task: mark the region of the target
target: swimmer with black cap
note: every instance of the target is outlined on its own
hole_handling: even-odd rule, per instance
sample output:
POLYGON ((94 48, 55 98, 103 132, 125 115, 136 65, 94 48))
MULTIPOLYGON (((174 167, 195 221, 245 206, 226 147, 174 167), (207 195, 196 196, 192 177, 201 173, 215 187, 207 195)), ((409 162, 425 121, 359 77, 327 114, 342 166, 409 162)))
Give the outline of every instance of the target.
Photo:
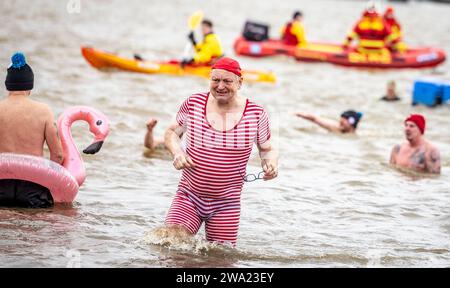
POLYGON ((348 110, 343 112, 339 121, 337 121, 325 118, 319 117, 309 113, 300 112, 296 112, 295 115, 299 117, 310 121, 329 131, 329 132, 346 134, 349 133, 355 133, 359 122, 363 114, 361 112, 357 112, 353 110, 348 110))

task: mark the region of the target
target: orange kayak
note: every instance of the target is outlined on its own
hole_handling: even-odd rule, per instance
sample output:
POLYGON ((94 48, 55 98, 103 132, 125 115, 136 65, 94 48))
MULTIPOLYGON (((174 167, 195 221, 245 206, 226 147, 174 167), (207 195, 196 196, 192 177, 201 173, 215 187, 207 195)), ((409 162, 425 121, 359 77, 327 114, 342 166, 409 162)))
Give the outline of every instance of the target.
POLYGON ((359 67, 392 68, 422 68, 435 66, 445 61, 446 57, 445 52, 441 49, 429 47, 417 48, 408 49, 405 53, 400 53, 390 52, 387 48, 377 53, 366 54, 358 52, 354 46, 348 49, 343 49, 341 45, 326 43, 316 43, 312 42, 303 47, 299 47, 287 45, 279 40, 270 39, 266 41, 256 42, 247 40, 240 36, 235 42, 234 46, 235 52, 239 55, 243 55, 255 57, 264 57, 278 55, 286 55, 291 56, 301 61, 327 62, 339 65, 359 67))
MULTIPOLYGON (((145 61, 140 61, 130 58, 122 57, 112 53, 90 47, 81 47, 82 56, 94 67, 101 70, 113 69, 150 74, 160 73, 181 76, 188 75, 192 75, 209 78, 211 67, 209 66, 202 66, 186 65, 183 69, 180 65, 180 61, 174 60, 165 62, 145 61)), ((276 79, 275 75, 271 72, 256 71, 248 70, 243 70, 243 75, 244 81, 255 82, 269 82, 274 83, 276 79)))

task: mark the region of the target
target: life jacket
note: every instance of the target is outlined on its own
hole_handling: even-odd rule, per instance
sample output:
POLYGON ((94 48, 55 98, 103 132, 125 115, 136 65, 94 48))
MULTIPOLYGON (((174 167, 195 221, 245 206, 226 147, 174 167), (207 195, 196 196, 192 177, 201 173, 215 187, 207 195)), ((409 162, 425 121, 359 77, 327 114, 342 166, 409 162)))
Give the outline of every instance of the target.
POLYGON ((390 30, 388 26, 383 19, 383 18, 376 14, 377 15, 365 16, 355 25, 353 31, 360 39, 359 43, 359 47, 363 49, 372 50, 377 50, 381 49, 385 47, 387 38, 390 34, 390 30))
POLYGON ((215 59, 222 56, 223 52, 220 40, 216 34, 211 33, 206 35, 201 43, 198 43, 195 47, 196 52, 193 58, 195 64, 208 64, 215 59))
POLYGON ((287 23, 282 33, 282 39, 285 44, 288 45, 296 46, 299 42, 298 38, 296 37, 298 36, 293 33, 292 34, 293 22, 292 20, 291 22, 287 23))

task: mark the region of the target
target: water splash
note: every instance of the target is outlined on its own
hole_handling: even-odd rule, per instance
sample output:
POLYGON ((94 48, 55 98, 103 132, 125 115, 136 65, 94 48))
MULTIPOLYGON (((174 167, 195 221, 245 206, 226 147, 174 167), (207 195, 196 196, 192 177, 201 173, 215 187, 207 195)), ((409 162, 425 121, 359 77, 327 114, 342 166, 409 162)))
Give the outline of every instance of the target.
POLYGON ((208 254, 213 251, 231 249, 233 248, 230 246, 212 242, 209 242, 200 235, 192 235, 188 233, 184 230, 171 227, 158 227, 147 233, 139 242, 146 244, 159 245, 170 249, 191 252, 197 254, 208 254))

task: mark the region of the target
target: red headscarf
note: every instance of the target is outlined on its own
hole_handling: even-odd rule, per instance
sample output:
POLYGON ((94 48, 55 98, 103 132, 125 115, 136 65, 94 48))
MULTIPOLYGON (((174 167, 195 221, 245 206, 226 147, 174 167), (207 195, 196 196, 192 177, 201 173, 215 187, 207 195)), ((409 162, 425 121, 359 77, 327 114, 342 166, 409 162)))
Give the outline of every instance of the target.
POLYGON ((419 129, 420 130, 423 135, 425 131, 425 129, 426 122, 424 117, 420 114, 412 114, 407 118, 406 118, 404 122, 410 121, 416 124, 419 129))
POLYGON ((236 60, 226 57, 221 57, 212 67, 212 69, 222 69, 231 72, 240 77, 242 76, 241 72, 241 68, 239 64, 236 60))

